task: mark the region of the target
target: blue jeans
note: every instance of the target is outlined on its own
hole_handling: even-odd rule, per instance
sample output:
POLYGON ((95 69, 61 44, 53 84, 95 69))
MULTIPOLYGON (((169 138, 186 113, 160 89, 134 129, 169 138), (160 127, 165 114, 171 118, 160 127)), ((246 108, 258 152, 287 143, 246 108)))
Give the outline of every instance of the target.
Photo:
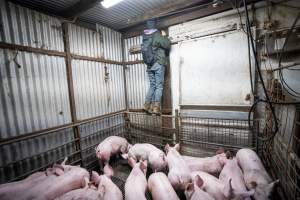
POLYGON ((164 76, 165 70, 165 66, 158 64, 160 63, 155 63, 152 67, 148 67, 147 72, 150 83, 150 86, 148 92, 146 96, 146 103, 152 103, 150 102, 156 103, 160 103, 162 95, 163 90, 164 76))

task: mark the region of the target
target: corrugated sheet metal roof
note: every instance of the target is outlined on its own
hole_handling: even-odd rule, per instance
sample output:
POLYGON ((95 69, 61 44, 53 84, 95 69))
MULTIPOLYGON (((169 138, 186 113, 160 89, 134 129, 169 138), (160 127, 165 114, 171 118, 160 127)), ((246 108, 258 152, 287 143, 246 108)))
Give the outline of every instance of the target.
MULTIPOLYGON (((114 29, 119 30, 127 26, 128 19, 141 15, 148 11, 158 8, 170 2, 175 0, 124 0, 116 5, 112 7, 107 9, 102 7, 100 3, 93 8, 87 11, 79 17, 79 20, 89 23, 97 23, 105 25, 114 29)), ((79 0, 33 0, 14 0, 12 1, 22 5, 28 7, 39 10, 46 11, 50 13, 57 13, 69 7, 79 1, 79 0)))

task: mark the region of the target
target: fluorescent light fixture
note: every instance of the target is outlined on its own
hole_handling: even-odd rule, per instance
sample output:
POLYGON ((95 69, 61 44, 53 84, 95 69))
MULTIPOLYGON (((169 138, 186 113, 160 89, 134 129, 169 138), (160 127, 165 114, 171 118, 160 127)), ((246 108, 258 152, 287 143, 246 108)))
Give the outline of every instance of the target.
POLYGON ((113 6, 117 4, 122 1, 124 0, 103 0, 101 3, 103 7, 108 8, 113 6))

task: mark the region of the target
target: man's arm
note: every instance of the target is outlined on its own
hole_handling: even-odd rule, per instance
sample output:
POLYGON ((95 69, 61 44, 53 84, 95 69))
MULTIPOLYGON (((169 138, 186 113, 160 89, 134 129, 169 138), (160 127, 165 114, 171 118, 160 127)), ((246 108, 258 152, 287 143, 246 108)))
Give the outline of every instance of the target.
POLYGON ((171 43, 169 39, 165 36, 160 35, 162 34, 157 34, 155 38, 154 39, 154 43, 153 45, 157 47, 164 48, 162 49, 169 50, 171 47, 171 43))

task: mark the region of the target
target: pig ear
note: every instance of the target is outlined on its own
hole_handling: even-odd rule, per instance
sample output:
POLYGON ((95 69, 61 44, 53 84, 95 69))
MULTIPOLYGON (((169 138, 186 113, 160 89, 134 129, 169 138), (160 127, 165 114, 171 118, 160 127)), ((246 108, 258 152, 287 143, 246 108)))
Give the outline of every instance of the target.
POLYGON ((100 177, 98 173, 94 171, 92 171, 91 176, 91 181, 94 182, 97 186, 99 183, 99 177, 100 177))
POLYGON ((114 172, 112 168, 109 164, 106 164, 103 169, 104 173, 107 177, 112 177, 114 174, 114 172))
POLYGON ((200 188, 204 183, 203 179, 198 175, 195 177, 195 184, 200 188))
POLYGON ((128 164, 133 168, 135 166, 136 162, 131 156, 129 159, 128 157, 128 164))
POLYGON ((168 144, 166 144, 165 148, 165 152, 168 153, 170 148, 170 145, 168 144))
POLYGON ((62 163, 61 164, 61 165, 65 165, 68 159, 68 157, 65 157, 62 163))
POLYGON ((180 144, 178 143, 173 147, 179 152, 180 150, 180 144))
POLYGON ((121 154, 121 157, 124 159, 128 159, 128 154, 126 153, 127 154, 123 153, 125 154, 121 154))
POLYGON ((142 161, 140 164, 140 167, 141 171, 145 173, 146 175, 147 165, 147 160, 144 160, 146 161, 142 161))
POLYGON ((279 180, 277 180, 269 184, 267 188, 269 193, 272 193, 279 182, 279 180))
POLYGON ((194 189, 194 184, 192 183, 188 183, 186 186, 186 190, 189 191, 193 191, 194 189))
POLYGON ((220 147, 216 152, 216 154, 221 154, 225 152, 224 148, 220 147))
POLYGON ((229 179, 228 183, 224 186, 223 192, 225 197, 229 199, 232 197, 233 192, 232 185, 231 186, 232 179, 229 179))

